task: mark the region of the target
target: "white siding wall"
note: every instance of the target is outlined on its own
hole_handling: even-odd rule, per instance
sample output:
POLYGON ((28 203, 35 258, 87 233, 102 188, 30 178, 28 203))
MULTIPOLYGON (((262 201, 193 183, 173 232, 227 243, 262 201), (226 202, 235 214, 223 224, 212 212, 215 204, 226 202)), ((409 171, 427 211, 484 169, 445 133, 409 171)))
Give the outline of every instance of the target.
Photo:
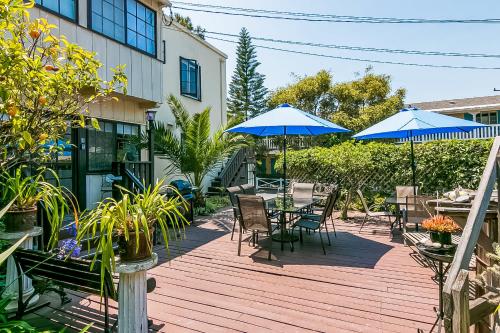
POLYGON ((87 0, 79 0, 79 18, 78 25, 36 7, 30 11, 33 18, 43 17, 48 19, 52 23, 56 24, 59 28, 57 35, 65 35, 70 42, 76 43, 86 49, 97 53, 97 57, 104 65, 99 71, 100 76, 106 80, 111 79, 112 75, 111 68, 121 64, 126 64, 125 70, 128 78, 128 95, 148 101, 159 103, 163 102, 162 97, 163 86, 160 74, 164 68, 161 60, 163 56, 161 29, 161 13, 159 10, 158 1, 150 0, 141 1, 151 8, 157 9, 157 59, 141 53, 117 42, 87 29, 87 0))
MULTIPOLYGON (((189 112, 193 114, 201 111, 206 107, 212 107, 211 116, 212 131, 216 129, 226 121, 226 55, 183 30, 183 28, 175 29, 175 23, 168 27, 163 27, 163 37, 166 42, 166 63, 164 66, 163 79, 165 88, 162 95, 163 102, 171 93, 179 98, 186 107, 189 112), (180 57, 196 60, 201 67, 201 102, 192 98, 180 95, 180 57)), ((158 119, 163 121, 174 122, 172 113, 167 105, 163 105, 158 111, 158 119)))

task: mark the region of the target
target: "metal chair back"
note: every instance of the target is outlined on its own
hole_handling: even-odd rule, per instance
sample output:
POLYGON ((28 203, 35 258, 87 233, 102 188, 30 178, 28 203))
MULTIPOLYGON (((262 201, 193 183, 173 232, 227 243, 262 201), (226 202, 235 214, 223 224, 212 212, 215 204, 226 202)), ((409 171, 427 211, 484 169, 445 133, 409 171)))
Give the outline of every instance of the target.
POLYGON ((369 214, 370 212, 370 210, 367 203, 365 198, 361 190, 359 189, 356 191, 362 203, 363 209, 364 209, 366 214, 369 214))
POLYGON ((406 197, 405 214, 405 223, 411 223, 420 224, 424 220, 430 217, 433 212, 431 207, 426 202, 434 198, 427 196, 416 195, 418 196, 411 195, 406 197))
POLYGON ((333 210, 337 195, 337 191, 335 190, 329 194, 326 200, 325 207, 325 208, 322 212, 320 222, 322 224, 326 224, 327 219, 332 215, 333 210))
POLYGON ((239 186, 241 189, 243 193, 243 194, 256 195, 256 189, 254 185, 248 184, 244 184, 239 186))
POLYGON ((308 199, 312 199, 313 197, 314 186, 316 186, 312 183, 294 183, 293 186, 292 196, 294 200, 308 199))
MULTIPOLYGON (((409 196, 414 196, 414 190, 413 186, 396 186, 396 197, 399 199, 403 199, 409 196)), ((416 186, 416 192, 418 195, 418 190, 419 190, 418 186, 416 186)))
POLYGON ((240 213, 240 227, 244 230, 259 230, 266 229, 271 233, 271 223, 268 217, 263 197, 254 195, 239 194, 237 195, 238 205, 240 213))

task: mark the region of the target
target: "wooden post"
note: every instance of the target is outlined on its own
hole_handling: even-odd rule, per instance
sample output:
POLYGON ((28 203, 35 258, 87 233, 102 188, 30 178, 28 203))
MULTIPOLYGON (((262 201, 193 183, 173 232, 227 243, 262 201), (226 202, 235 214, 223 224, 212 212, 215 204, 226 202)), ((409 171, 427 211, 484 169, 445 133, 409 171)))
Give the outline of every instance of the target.
POLYGON ((452 333, 468 333, 470 325, 469 312, 469 274, 467 270, 461 270, 458 275, 452 286, 453 313, 452 318, 452 333))

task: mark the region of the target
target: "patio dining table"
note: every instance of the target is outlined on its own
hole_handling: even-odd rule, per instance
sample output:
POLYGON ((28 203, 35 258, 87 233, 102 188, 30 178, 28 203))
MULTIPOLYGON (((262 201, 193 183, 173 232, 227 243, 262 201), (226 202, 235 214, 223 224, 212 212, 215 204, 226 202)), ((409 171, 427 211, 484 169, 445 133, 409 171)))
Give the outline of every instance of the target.
POLYGON ((280 232, 272 234, 272 240, 281 243, 281 250, 284 250, 284 243, 290 242, 291 246, 291 251, 295 250, 292 244, 300 238, 294 235, 288 231, 286 225, 287 223, 286 216, 296 215, 304 211, 309 209, 320 202, 322 198, 315 198, 315 197, 304 199, 295 199, 287 196, 285 201, 286 203, 286 208, 283 204, 283 197, 276 197, 265 200, 266 209, 272 214, 276 214, 279 215, 280 232))

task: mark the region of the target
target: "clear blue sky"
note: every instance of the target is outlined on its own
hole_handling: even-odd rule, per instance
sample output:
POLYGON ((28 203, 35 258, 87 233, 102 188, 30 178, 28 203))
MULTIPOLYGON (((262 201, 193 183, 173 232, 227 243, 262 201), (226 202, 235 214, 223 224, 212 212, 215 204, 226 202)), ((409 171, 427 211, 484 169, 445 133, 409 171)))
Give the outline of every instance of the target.
MULTIPOLYGON (((485 53, 500 54, 500 24, 364 24, 285 21, 239 17, 179 10, 174 11, 191 17, 195 25, 199 24, 209 31, 237 33, 245 26, 253 36, 311 42, 383 48, 390 48, 469 53, 485 53)), ((418 1, 372 0, 311 0, 307 1, 289 0, 256 0, 252 1, 234 0, 213 0, 207 1, 192 1, 228 6, 343 15, 437 19, 442 18, 474 19, 500 18, 500 2, 496 0, 473 1, 467 0, 422 0, 418 1)), ((441 69, 380 64, 373 64, 374 72, 391 75, 393 88, 407 88, 406 103, 442 99, 494 95, 493 88, 500 88, 500 70, 441 69)), ((369 64, 358 62, 282 53, 270 50, 258 49, 259 71, 266 75, 266 85, 270 90, 293 81, 292 72, 300 75, 313 74, 322 69, 331 70, 335 81, 351 80, 369 64)), ((276 44, 265 44, 277 47, 361 58, 422 63, 500 67, 500 58, 463 58, 407 55, 335 50, 276 44)), ((227 64, 228 84, 235 65, 235 45, 225 42, 206 39, 229 55, 227 64)))

